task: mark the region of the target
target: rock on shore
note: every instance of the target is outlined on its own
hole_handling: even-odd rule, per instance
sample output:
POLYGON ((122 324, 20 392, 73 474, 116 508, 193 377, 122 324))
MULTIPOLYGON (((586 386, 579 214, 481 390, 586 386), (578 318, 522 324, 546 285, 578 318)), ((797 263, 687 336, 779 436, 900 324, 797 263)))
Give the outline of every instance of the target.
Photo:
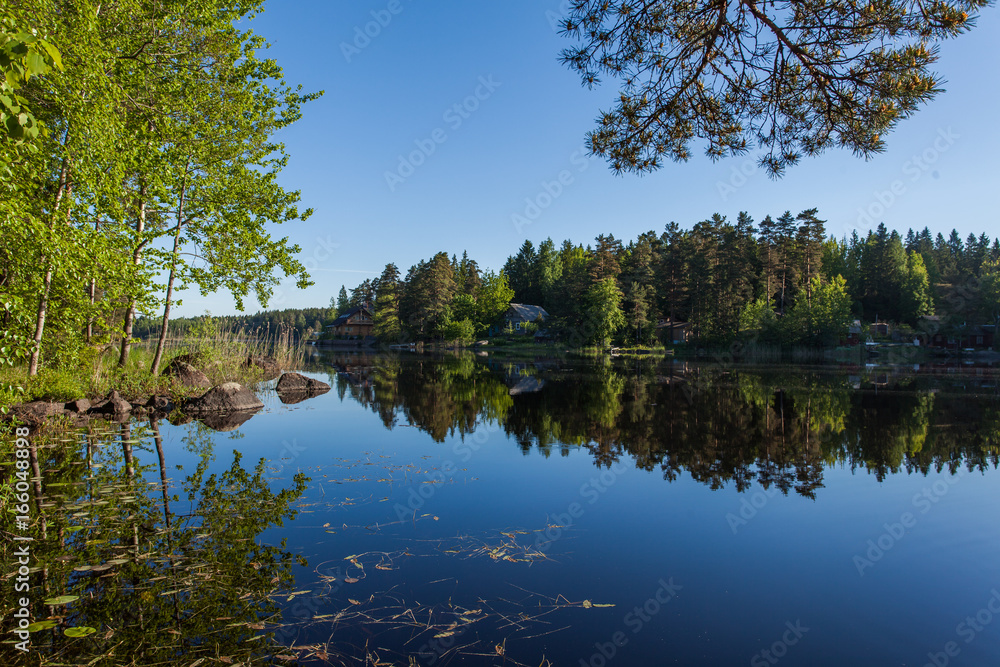
POLYGON ((163 370, 162 375, 173 378, 175 382, 188 387, 205 388, 210 388, 212 385, 210 380, 204 373, 185 361, 175 357, 163 370))
POLYGON ((298 373, 290 372, 282 375, 279 380, 276 386, 277 393, 302 393, 315 394, 327 392, 331 388, 329 384, 305 376, 298 373))
POLYGON ((186 403, 183 408, 183 412, 197 415, 208 413, 254 411, 262 409, 264 405, 249 389, 235 382, 229 382, 213 387, 201 396, 186 403))

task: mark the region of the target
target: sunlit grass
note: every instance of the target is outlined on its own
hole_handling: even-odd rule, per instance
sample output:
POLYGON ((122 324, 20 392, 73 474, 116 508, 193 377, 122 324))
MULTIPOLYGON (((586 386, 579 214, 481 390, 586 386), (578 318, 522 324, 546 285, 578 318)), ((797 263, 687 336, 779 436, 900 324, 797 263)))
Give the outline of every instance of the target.
MULTIPOLYGON (((75 365, 51 366, 43 365, 36 376, 28 377, 25 364, 0 369, 0 386, 7 384, 23 387, 24 393, 8 398, 9 403, 26 402, 35 400, 64 401, 105 396, 112 390, 117 390, 125 400, 133 401, 159 394, 181 397, 204 391, 180 386, 161 374, 154 375, 150 370, 155 353, 156 340, 135 342, 124 366, 119 366, 119 348, 115 346, 102 349, 91 348, 75 365)), ((305 353, 304 345, 294 343, 290 331, 246 330, 229 327, 217 327, 210 324, 194 331, 184 338, 168 339, 159 368, 160 374, 172 359, 183 355, 188 362, 206 374, 213 385, 225 382, 236 382, 255 388, 262 380, 261 369, 246 363, 251 356, 272 357, 282 369, 298 369, 303 364, 305 353)))

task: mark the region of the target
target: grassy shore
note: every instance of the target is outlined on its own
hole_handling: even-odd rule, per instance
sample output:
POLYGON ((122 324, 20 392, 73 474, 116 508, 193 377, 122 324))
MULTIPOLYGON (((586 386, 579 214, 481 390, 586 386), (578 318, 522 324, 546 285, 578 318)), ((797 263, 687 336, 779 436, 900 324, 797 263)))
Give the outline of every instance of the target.
MULTIPOLYGON (((139 341, 133 346, 126 364, 118 366, 119 352, 117 347, 88 350, 75 365, 43 366, 35 377, 27 377, 26 368, 22 365, 0 369, 0 387, 10 385, 22 387, 22 392, 0 394, 0 406, 39 400, 66 401, 82 398, 103 398, 112 390, 117 390, 125 400, 132 402, 154 395, 169 395, 176 399, 202 393, 202 389, 192 389, 175 384, 170 377, 151 374, 150 369, 155 350, 155 341, 139 341)), ((168 343, 160 367, 161 371, 176 356, 187 355, 190 363, 207 375, 213 385, 232 381, 254 388, 263 379, 260 369, 246 363, 249 356, 265 356, 273 358, 284 369, 295 369, 301 365, 304 355, 303 346, 292 346, 286 336, 264 337, 245 332, 225 329, 198 332, 197 335, 168 343)))

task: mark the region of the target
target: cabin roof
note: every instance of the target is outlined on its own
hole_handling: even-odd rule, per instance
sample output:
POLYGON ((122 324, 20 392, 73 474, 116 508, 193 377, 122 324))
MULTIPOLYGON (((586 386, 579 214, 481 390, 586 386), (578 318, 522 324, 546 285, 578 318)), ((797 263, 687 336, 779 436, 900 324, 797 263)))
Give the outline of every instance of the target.
POLYGON ((523 304, 511 303, 509 305, 508 316, 512 315, 509 311, 513 310, 515 314, 519 317, 521 321, 528 322, 532 322, 537 320, 539 316, 544 320, 548 319, 549 315, 545 309, 540 306, 523 304))
POLYGON ((341 315, 329 325, 325 328, 332 328, 346 324, 348 319, 362 311, 370 316, 371 314, 367 308, 361 307, 356 307, 347 311, 341 315))
POLYGON ((683 322, 668 318, 664 319, 660 319, 657 323, 655 327, 659 329, 664 328, 684 328, 690 326, 690 322, 683 322))

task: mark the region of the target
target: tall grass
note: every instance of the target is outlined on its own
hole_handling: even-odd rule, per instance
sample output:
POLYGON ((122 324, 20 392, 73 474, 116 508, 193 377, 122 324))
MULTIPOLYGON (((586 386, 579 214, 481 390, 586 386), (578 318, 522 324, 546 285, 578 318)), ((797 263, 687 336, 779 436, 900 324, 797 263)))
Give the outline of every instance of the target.
MULTIPOLYGON (((208 376, 214 382, 236 381, 250 384, 259 380, 259 374, 254 367, 247 368, 246 362, 249 357, 269 357, 275 360, 282 369, 291 370, 301 368, 305 358, 305 344, 295 341, 294 330, 287 328, 275 330, 260 327, 249 330, 232 325, 220 326, 208 319, 190 328, 184 338, 167 339, 163 357, 165 366, 172 358, 183 356, 208 376)), ((148 356, 150 363, 155 349, 156 331, 149 341, 137 346, 135 351, 148 356)))
MULTIPOLYGON (((37 376, 26 378, 26 366, 0 368, 0 385, 8 382, 25 388, 23 393, 9 402, 25 402, 35 400, 65 401, 106 396, 113 389, 132 402, 158 394, 167 394, 179 398, 201 393, 202 389, 192 389, 175 384, 167 377, 151 374, 150 368, 155 352, 155 339, 147 341, 139 341, 133 346, 125 367, 118 367, 119 352, 117 347, 90 350, 73 366, 43 367, 37 376)), ((232 381, 256 388, 263 376, 258 367, 246 364, 250 356, 272 357, 285 370, 302 368, 305 358, 305 346, 296 342, 290 330, 271 331, 258 329, 249 331, 232 327, 222 327, 208 322, 194 328, 185 337, 167 340, 160 371, 174 358, 181 357, 206 374, 213 385, 232 381)))

